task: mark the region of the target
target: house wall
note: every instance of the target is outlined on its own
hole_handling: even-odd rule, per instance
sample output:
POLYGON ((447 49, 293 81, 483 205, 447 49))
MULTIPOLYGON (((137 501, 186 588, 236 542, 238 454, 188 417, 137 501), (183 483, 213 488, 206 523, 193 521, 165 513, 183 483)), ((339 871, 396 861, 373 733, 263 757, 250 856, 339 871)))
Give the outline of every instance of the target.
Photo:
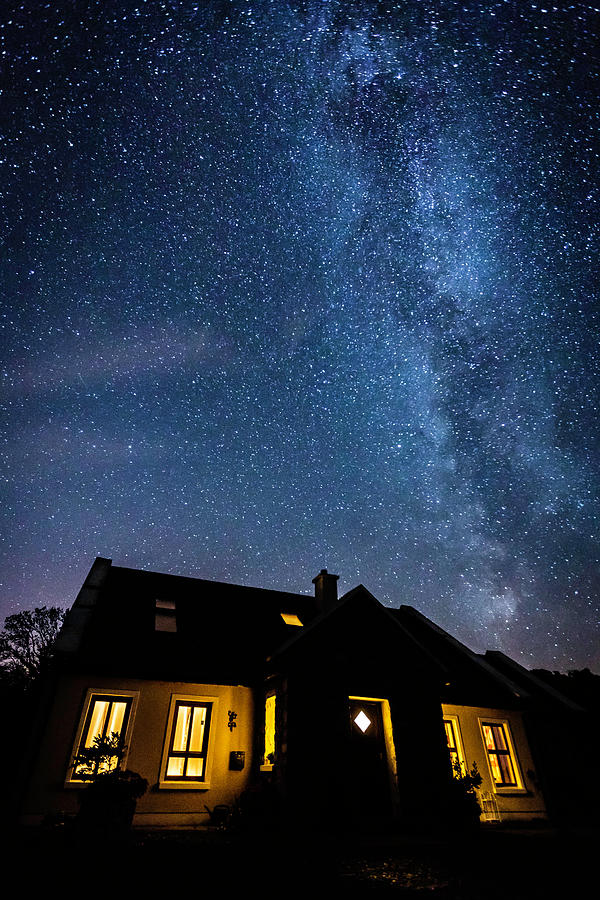
POLYGON ((149 681, 80 675, 59 679, 44 731, 42 735, 22 811, 22 821, 26 824, 37 824, 46 816, 61 812, 73 815, 78 810, 77 793, 82 790, 81 784, 69 783, 70 765, 89 690, 100 693, 129 692, 135 697, 133 716, 127 738, 128 750, 123 765, 146 778, 150 786, 147 792, 138 802, 134 825, 154 827, 190 827, 208 823, 209 817, 205 805, 211 809, 218 804, 233 804, 247 785, 252 765, 254 704, 252 690, 248 687, 177 682, 149 681), (211 698, 213 703, 208 762, 210 786, 194 787, 187 784, 182 788, 161 785, 160 778, 170 707, 174 694, 190 698, 211 698), (245 767, 240 771, 230 771, 230 755, 233 750, 245 752, 245 767), (230 711, 235 713, 235 727, 230 728, 230 711))
POLYGON ((459 738, 464 761, 468 770, 476 763, 482 778, 480 793, 489 793, 495 800, 501 821, 523 821, 547 817, 546 808, 539 784, 521 713, 514 710, 498 709, 442 704, 443 718, 455 717, 459 727, 459 738), (512 741, 520 783, 518 787, 503 787, 495 784, 490 766, 488 753, 484 744, 481 728, 481 721, 494 721, 507 723, 512 741))

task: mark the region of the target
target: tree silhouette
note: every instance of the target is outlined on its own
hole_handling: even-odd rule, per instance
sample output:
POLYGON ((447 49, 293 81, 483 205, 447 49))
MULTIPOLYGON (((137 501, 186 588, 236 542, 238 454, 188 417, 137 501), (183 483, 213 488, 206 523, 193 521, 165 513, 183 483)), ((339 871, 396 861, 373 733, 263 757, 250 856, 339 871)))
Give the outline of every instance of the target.
POLYGON ((63 621, 65 613, 62 609, 55 607, 48 608, 44 606, 14 614, 6 617, 4 629, 0 635, 0 665, 4 675, 17 682, 32 684, 38 677, 51 654, 53 646, 63 621))

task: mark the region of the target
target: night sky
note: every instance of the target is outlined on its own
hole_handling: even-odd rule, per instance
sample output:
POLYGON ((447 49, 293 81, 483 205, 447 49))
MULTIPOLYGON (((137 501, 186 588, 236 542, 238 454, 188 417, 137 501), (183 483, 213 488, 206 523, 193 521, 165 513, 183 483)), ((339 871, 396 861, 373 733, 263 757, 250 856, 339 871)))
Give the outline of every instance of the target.
POLYGON ((599 299, 597 290, 599 211, 598 10, 586 3, 326 0, 202 2, 187 0, 3 0, 0 16, 0 171, 3 421, 2 616, 39 605, 70 606, 96 554, 117 564, 311 594, 311 580, 323 566, 340 575, 341 592, 362 581, 384 604, 412 604, 475 650, 502 649, 528 667, 600 669, 599 299))

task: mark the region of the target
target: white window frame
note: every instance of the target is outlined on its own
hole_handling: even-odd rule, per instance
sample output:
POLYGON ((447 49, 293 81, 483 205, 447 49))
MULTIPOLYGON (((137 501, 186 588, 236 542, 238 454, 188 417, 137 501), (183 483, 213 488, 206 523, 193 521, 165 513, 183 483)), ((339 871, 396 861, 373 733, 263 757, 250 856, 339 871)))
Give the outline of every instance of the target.
POLYGON ((65 787, 84 788, 93 780, 93 776, 87 779, 73 778, 73 764, 77 755, 80 750, 80 746, 91 705, 98 697, 113 697, 117 700, 121 698, 131 700, 131 706, 124 737, 124 752, 119 768, 126 769, 129 750, 139 695, 139 691, 130 691, 101 688, 88 688, 86 694, 81 715, 79 721, 75 738, 69 760, 65 781, 65 787))
POLYGON ((218 697, 205 695, 177 694, 171 694, 169 709, 163 744, 159 781, 159 789, 174 790, 210 790, 218 716, 218 697), (211 704, 211 712, 208 739, 203 780, 191 779, 180 779, 166 778, 166 774, 171 736, 174 722, 175 711, 179 702, 194 704, 211 704))
POLYGON ((511 724, 509 719, 490 716, 478 717, 480 733, 487 766, 493 791, 498 794, 524 793, 526 790, 519 760, 512 734, 511 724), (488 750, 483 729, 483 724, 495 725, 499 725, 503 727, 512 766, 515 774, 516 784, 498 784, 495 779, 490 759, 490 751, 488 750))

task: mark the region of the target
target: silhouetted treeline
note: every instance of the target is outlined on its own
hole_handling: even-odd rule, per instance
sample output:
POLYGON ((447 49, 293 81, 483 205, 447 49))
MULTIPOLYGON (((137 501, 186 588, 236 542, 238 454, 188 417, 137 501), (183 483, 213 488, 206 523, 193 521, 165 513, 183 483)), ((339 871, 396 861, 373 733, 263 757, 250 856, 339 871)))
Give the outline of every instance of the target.
POLYGON ((570 699, 590 712, 596 712, 600 706, 600 676, 592 672, 587 668, 580 670, 574 670, 564 673, 542 669, 536 669, 532 670, 535 675, 570 699))

